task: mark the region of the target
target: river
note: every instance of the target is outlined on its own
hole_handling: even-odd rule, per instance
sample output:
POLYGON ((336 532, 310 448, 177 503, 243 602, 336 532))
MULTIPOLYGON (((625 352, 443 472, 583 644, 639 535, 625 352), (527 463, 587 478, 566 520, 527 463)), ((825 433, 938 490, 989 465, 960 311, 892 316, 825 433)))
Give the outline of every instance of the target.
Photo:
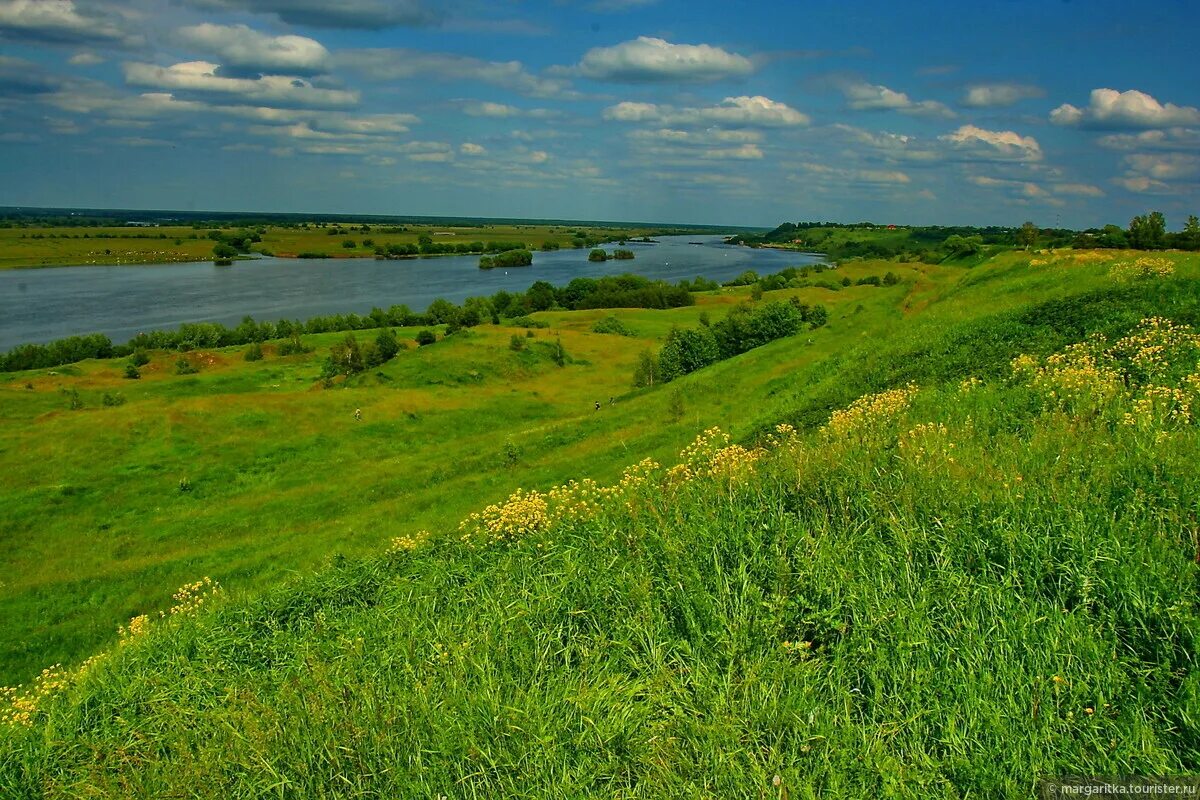
POLYGON ((628 243, 637 256, 633 261, 589 262, 587 248, 535 253, 533 266, 509 269, 479 270, 477 255, 396 260, 348 259, 297 260, 265 257, 219 268, 210 262, 127 266, 88 266, 0 270, 0 352, 22 343, 42 343, 76 334, 104 333, 120 344, 140 331, 174 328, 185 322, 217 322, 233 325, 248 315, 260 320, 299 319, 333 313, 367 313, 372 308, 403 304, 421 312, 437 297, 458 303, 468 297, 491 295, 500 290, 522 291, 539 279, 562 286, 574 278, 633 273, 670 282, 701 276, 723 282, 751 268, 763 275, 787 267, 819 262, 820 256, 726 245, 719 236, 662 236, 656 244, 628 243))

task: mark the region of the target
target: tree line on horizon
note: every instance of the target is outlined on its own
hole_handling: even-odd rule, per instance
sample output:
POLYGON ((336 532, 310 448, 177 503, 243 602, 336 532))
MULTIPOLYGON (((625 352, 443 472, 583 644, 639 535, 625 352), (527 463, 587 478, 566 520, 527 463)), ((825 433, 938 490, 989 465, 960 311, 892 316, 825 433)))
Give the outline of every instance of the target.
POLYGON ((1127 228, 1111 225, 1079 231, 1063 228, 1042 228, 1029 220, 1019 227, 987 226, 900 226, 871 223, 787 222, 764 234, 738 234, 727 241, 753 246, 801 242, 803 247, 828 255, 831 260, 854 258, 890 258, 938 263, 945 260, 970 256, 984 249, 1053 247, 1156 250, 1167 249, 1200 250, 1200 222, 1195 215, 1189 216, 1180 232, 1168 232, 1164 214, 1156 211, 1134 217, 1127 228))

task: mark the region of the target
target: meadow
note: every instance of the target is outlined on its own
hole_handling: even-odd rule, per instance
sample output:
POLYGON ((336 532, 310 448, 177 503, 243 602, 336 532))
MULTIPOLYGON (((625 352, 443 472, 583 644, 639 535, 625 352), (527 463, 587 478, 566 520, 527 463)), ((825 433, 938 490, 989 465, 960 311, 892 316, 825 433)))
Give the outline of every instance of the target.
POLYGON ((306 336, 316 353, 244 362, 240 348, 192 354, 198 374, 171 375, 177 354, 155 354, 138 382, 121 379, 121 361, 100 361, 0 378, 0 500, 4 505, 2 681, 27 685, 10 692, 0 776, 4 796, 162 796, 895 797, 1030 796, 1038 774, 1190 773, 1200 769, 1196 501, 1200 260, 1194 253, 1004 252, 978 264, 859 261, 838 268, 852 285, 763 291, 755 304, 793 297, 829 308, 829 322, 650 389, 629 389, 635 362, 677 325, 694 327, 757 295, 753 285, 701 294, 696 305, 672 310, 547 311, 532 316, 547 328, 484 325, 454 334, 331 389, 320 386, 318 359, 341 335, 306 336), (592 332, 612 315, 634 336, 592 332), (853 284, 890 271, 901 279, 890 287, 853 284), (559 340, 570 357, 559 367, 550 350, 559 340))
POLYGON ((283 257, 317 254, 331 258, 375 258, 375 246, 417 245, 424 236, 441 245, 478 242, 520 242, 538 250, 545 243, 564 248, 573 247, 576 232, 581 230, 590 241, 603 241, 645 236, 661 232, 662 228, 640 227, 609 228, 586 226, 494 224, 465 225, 371 225, 366 223, 306 224, 306 228, 298 225, 226 225, 218 226, 166 225, 150 227, 107 226, 95 227, 0 227, 0 269, 76 265, 149 264, 211 260, 215 241, 207 237, 210 231, 232 234, 242 230, 260 230, 261 241, 254 244, 251 250, 283 257))

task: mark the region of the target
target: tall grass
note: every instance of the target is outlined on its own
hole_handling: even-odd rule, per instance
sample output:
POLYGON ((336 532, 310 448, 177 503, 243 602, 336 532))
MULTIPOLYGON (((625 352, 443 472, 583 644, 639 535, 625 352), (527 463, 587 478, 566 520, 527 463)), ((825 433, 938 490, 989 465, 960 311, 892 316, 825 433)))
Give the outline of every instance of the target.
POLYGON ((521 491, 464 519, 459 529, 405 537, 375 559, 342 563, 256 597, 193 604, 146 624, 92 662, 17 695, 29 717, 1 728, 0 794, 7 796, 378 797, 901 797, 1030 796, 1039 774, 1194 773, 1200 766, 1196 511, 1200 340, 1188 328, 1150 322, 1047 356, 1022 357, 998 374, 896 387, 859 399, 807 431, 783 423, 757 441, 736 444, 717 429, 707 430, 669 467, 642 460, 610 486, 582 481, 547 492, 521 491))

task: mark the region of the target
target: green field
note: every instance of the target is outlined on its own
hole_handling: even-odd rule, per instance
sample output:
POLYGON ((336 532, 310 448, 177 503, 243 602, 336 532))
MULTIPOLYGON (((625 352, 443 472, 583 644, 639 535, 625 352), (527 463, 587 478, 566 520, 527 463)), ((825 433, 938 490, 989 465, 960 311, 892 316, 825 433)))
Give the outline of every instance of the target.
MULTIPOLYGON (((214 242, 206 236, 211 229, 231 233, 244 229, 240 226, 224 227, 163 226, 149 227, 0 227, 0 269, 8 268, 83 265, 147 264, 211 260, 214 242)), ((592 226, 536 225, 367 225, 368 230, 362 230, 363 223, 330 224, 318 227, 315 223, 309 227, 273 225, 249 226, 262 231, 262 240, 251 249, 283 257, 317 253, 333 258, 375 258, 375 245, 416 244, 425 235, 436 243, 521 242, 536 250, 547 242, 571 248, 575 231, 583 231, 591 238, 603 240, 639 237, 663 232, 663 228, 637 227, 608 228, 592 226), (343 246, 348 241, 354 244, 353 249, 343 246)))
POLYGON ((794 296, 829 308, 829 323, 650 389, 629 389, 636 359, 677 325, 692 327, 750 298, 751 286, 708 293, 687 309, 537 313, 544 330, 481 325, 419 349, 412 344, 391 362, 332 389, 320 387, 319 362, 342 334, 307 337, 316 353, 245 363, 240 348, 190 354, 200 373, 173 375, 177 354, 157 353, 139 381, 123 380, 120 360, 0 376, 2 534, 0 681, 25 682, 50 663, 68 665, 15 694, 11 725, 0 724, 0 796, 390 797, 1030 797, 1038 774, 1168 774, 1200 771, 1200 543, 1196 530, 1200 339, 1187 330, 1141 322, 1155 316, 1200 330, 1200 257, 1189 253, 1003 252, 978 264, 855 261, 836 276, 899 275, 898 285, 770 290, 757 303, 794 296), (224 586, 204 611, 170 592, 207 576, 224 586), (593 334, 592 324, 613 314, 638 335, 593 334), (588 478, 607 486, 510 497, 588 478), (570 358, 556 366, 549 346, 560 339, 570 358), (117 628, 141 614, 133 633, 117 644, 117 628))

